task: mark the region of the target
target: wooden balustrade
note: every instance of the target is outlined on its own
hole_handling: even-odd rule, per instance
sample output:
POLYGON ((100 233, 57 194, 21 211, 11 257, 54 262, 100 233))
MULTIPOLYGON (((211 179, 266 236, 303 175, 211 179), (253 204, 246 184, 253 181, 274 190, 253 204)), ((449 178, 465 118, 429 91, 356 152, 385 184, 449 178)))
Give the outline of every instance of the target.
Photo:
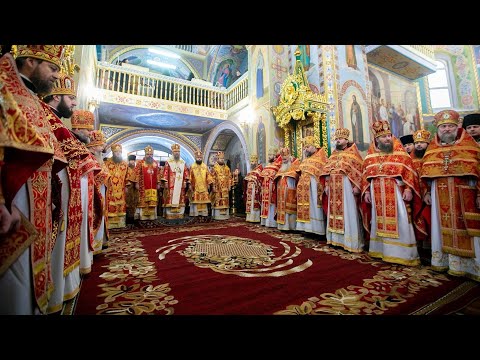
POLYGON ((122 92, 134 95, 142 96, 177 102, 216 109, 227 110, 248 96, 248 73, 243 74, 233 85, 226 89, 216 87, 153 73, 140 71, 111 64, 100 63, 97 65, 96 82, 96 87, 100 89, 122 92))

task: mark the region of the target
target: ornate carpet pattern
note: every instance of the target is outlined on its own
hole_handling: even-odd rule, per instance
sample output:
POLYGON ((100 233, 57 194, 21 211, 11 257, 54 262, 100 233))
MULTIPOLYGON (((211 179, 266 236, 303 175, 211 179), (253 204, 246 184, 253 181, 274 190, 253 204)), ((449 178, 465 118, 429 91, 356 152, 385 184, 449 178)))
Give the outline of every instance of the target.
POLYGON ((329 246, 322 241, 296 233, 283 232, 247 223, 243 219, 235 218, 226 221, 216 221, 185 226, 111 233, 108 249, 96 258, 92 272, 84 279, 74 314, 151 314, 160 315, 183 314, 191 315, 218 314, 332 315, 337 314, 386 315, 442 313, 441 309, 468 293, 480 292, 478 284, 472 281, 435 272, 426 266, 412 267, 390 264, 371 258, 365 253, 355 254, 329 246))

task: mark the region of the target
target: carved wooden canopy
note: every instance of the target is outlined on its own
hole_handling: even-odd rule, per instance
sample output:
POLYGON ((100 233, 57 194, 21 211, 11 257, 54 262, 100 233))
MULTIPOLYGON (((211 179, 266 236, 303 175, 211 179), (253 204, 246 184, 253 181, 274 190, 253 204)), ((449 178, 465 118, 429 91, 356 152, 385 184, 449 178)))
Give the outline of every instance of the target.
POLYGON ((295 53, 296 61, 293 74, 288 75, 281 87, 280 97, 278 106, 273 106, 271 109, 278 125, 285 130, 285 146, 289 147, 290 139, 295 139, 295 144, 299 149, 301 146, 302 133, 302 128, 308 124, 313 122, 314 135, 316 143, 324 147, 326 151, 328 150, 326 124, 326 115, 328 103, 324 95, 314 93, 310 88, 300 57, 301 53, 298 49, 295 53))

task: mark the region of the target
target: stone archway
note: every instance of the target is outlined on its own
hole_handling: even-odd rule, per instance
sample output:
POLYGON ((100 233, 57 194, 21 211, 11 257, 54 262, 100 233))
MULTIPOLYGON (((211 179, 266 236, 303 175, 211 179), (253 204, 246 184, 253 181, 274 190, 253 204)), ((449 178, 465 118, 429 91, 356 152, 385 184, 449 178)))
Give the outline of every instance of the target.
POLYGON ((240 144, 242 151, 243 160, 245 165, 245 174, 250 172, 250 164, 248 160, 249 156, 245 139, 241 130, 236 124, 230 121, 225 121, 214 128, 208 138, 204 148, 204 159, 205 163, 208 163, 208 154, 212 151, 212 147, 215 141, 220 134, 225 131, 229 130, 235 134, 240 144))
MULTIPOLYGON (((179 143, 181 150, 181 157, 189 167, 195 161, 194 152, 198 149, 197 145, 183 135, 167 131, 160 130, 144 129, 140 130, 136 129, 129 129, 116 134, 107 139, 107 146, 110 146, 115 143, 120 143, 125 152, 133 151, 136 145, 147 143, 152 146, 155 150, 159 150, 171 153, 171 145, 175 143, 179 143)), ((111 156, 111 149, 106 154, 106 156, 111 156)))

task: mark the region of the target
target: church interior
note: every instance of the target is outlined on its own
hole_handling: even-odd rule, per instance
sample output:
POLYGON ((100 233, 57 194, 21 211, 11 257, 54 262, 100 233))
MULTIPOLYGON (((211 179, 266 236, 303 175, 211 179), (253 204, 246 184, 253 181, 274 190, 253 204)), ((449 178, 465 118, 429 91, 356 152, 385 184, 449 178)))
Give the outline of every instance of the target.
POLYGON ((73 75, 78 85, 77 96, 78 108, 92 110, 95 114, 95 128, 105 133, 107 144, 122 143, 124 155, 135 154, 141 156, 145 145, 154 147, 156 160, 164 160, 171 152, 170 146, 175 142, 180 144, 182 157, 188 165, 194 161, 193 150, 202 149, 207 165, 211 166, 214 152, 223 150, 233 169, 238 168, 243 175, 249 172, 249 154, 257 154, 261 163, 265 163, 268 149, 288 144, 292 147, 293 155, 297 154, 302 134, 296 132, 309 125, 313 118, 302 116, 309 112, 318 112, 322 117, 321 126, 314 128, 315 135, 322 146, 330 153, 332 135, 337 127, 346 127, 352 130, 351 113, 353 98, 359 103, 361 129, 355 139, 360 151, 365 152, 371 139, 369 124, 380 118, 380 112, 386 110, 389 117, 399 121, 392 122, 392 132, 398 138, 421 128, 432 130, 433 115, 440 109, 455 108, 462 116, 479 111, 479 80, 480 50, 479 46, 447 45, 270 45, 170 45, 166 46, 124 45, 75 45, 73 60, 77 66, 73 75), (293 99, 282 99, 286 79, 293 76, 297 59, 303 65, 305 94, 315 102, 315 108, 304 107, 296 111, 303 111, 300 119, 283 120, 274 114, 273 107, 280 111, 293 111, 287 106, 293 99))
MULTIPOLYGON (((94 256, 91 271, 83 275, 78 293, 63 303, 61 313, 65 315, 123 314, 128 315, 260 315, 324 315, 345 314, 374 315, 443 314, 480 315, 480 280, 432 272, 427 254, 420 265, 409 267, 372 258, 365 251, 353 252, 326 244, 325 236, 288 229, 284 232, 249 221, 246 212, 246 178, 257 164, 268 165, 270 151, 287 148, 294 158, 302 159, 304 140, 313 136, 316 145, 329 157, 335 148, 335 135, 338 128, 348 128, 349 137, 364 158, 373 140, 372 123, 387 120, 393 136, 399 139, 422 128, 435 135, 435 114, 446 109, 454 109, 462 117, 480 112, 480 45, 68 45, 70 54, 67 70, 76 83, 76 108, 94 113, 94 129, 102 132, 105 140, 103 151, 104 160, 114 156, 115 145, 120 144, 122 158, 142 160, 148 150, 163 168, 177 150, 186 168, 192 168, 198 155, 212 172, 221 153, 234 179, 224 221, 212 219, 212 215, 194 219, 187 214, 166 216, 161 209, 154 220, 129 220, 122 228, 110 228, 107 247, 94 256)), ((64 124, 71 129, 71 120, 63 118, 64 124)))

